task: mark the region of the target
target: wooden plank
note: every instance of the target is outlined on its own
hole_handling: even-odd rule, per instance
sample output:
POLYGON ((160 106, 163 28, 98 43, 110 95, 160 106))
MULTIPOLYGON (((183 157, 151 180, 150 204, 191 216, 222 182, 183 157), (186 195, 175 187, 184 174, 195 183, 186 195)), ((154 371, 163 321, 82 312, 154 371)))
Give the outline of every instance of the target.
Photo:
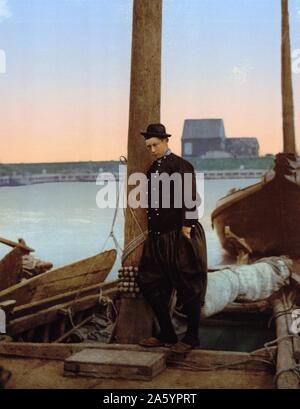
POLYGON ((287 317, 285 313, 283 316, 282 312, 286 311, 287 307, 284 302, 281 294, 273 300, 273 305, 274 315, 276 318, 276 334, 278 339, 282 339, 278 342, 277 365, 277 376, 276 380, 278 389, 299 389, 299 379, 297 375, 290 369, 295 368, 296 363, 293 356, 293 346, 292 339, 288 338, 289 332, 287 317))
POLYGON ((92 257, 87 258, 71 264, 47 272, 0 292, 0 301, 11 299, 15 299, 18 305, 31 303, 71 291, 90 286, 104 281, 111 270, 116 258, 116 250, 109 250, 92 257))
POLYGON ((164 353, 120 350, 105 350, 85 349, 68 358, 64 361, 64 375, 71 376, 82 376, 104 378, 117 378, 130 379, 145 380, 149 381, 162 372, 166 367, 166 359, 164 353))
MULTIPOLYGON (((11 357, 21 357, 33 359, 64 360, 72 355, 85 349, 105 350, 120 350, 140 352, 139 351, 149 352, 149 349, 134 344, 126 344, 128 345, 118 344, 88 343, 64 344, 53 343, 49 344, 39 343, 28 343, 6 342, 0 344, 0 355, 11 357)), ((184 363, 195 364, 204 369, 207 369, 215 366, 227 364, 229 368, 237 370, 242 369, 260 371, 265 371, 269 368, 249 359, 266 360, 270 359, 268 352, 264 349, 255 351, 251 353, 224 351, 217 351, 194 349, 187 357, 185 361, 175 365, 179 368, 185 368, 184 363), (241 361, 238 365, 234 363, 241 361)), ((155 352, 169 353, 169 349, 165 348, 155 348, 155 352)), ((276 356, 277 347, 271 347, 270 352, 276 356)))
POLYGON ((11 321, 7 327, 7 335, 14 336, 28 330, 38 326, 50 323, 60 318, 60 310, 65 309, 72 308, 72 312, 75 312, 85 310, 97 305, 99 301, 99 295, 98 294, 80 298, 75 301, 71 301, 67 303, 56 305, 45 310, 40 311, 37 313, 22 317, 11 321))
MULTIPOLYGON (((22 255, 25 254, 23 250, 19 248, 15 248, 15 249, 8 253, 0 262, 0 293, 7 288, 15 285, 21 281, 22 277, 22 255)), ((13 297, 10 298, 14 299, 13 297)))
POLYGON ((117 281, 111 281, 113 282, 98 283, 94 285, 86 287, 81 290, 79 289, 68 292, 52 297, 46 298, 42 300, 27 304, 15 307, 13 313, 15 318, 17 318, 37 312, 43 309, 49 308, 52 306, 65 303, 72 300, 76 298, 79 294, 81 298, 89 295, 98 294, 101 289, 104 295, 108 295, 111 294, 117 290, 117 281))

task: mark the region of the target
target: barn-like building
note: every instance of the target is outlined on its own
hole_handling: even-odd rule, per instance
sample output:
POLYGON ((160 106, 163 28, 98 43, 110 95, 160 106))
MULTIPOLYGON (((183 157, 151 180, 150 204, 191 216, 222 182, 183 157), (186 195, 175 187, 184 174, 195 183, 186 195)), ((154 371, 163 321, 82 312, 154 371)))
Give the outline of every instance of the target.
POLYGON ((224 123, 222 119, 187 119, 184 123, 182 138, 182 156, 188 158, 198 157, 207 158, 241 157, 257 157, 259 153, 259 145, 257 139, 252 137, 230 138, 226 138, 224 123))

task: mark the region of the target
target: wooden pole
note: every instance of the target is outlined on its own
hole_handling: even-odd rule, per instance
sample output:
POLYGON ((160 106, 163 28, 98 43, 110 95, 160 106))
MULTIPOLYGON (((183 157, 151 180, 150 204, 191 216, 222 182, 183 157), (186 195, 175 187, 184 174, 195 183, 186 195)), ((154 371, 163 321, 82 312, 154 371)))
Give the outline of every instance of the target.
POLYGON ((296 154, 295 132, 294 119, 293 88, 292 83, 291 54, 290 36, 289 23, 289 19, 288 0, 282 0, 282 57, 282 101, 283 125, 284 153, 296 154))
MULTIPOLYGON (((133 7, 133 19, 132 42, 130 100, 128 143, 128 154, 127 177, 137 172, 146 172, 151 163, 151 159, 145 147, 145 140, 139 133, 146 128, 149 123, 156 123, 160 121, 161 73, 161 42, 162 20, 162 0, 134 0, 133 7)), ((135 343, 152 333, 152 314, 150 308, 141 298, 134 299, 122 298, 121 305, 116 327, 116 339, 118 343, 135 343)), ((130 209, 128 204, 126 209, 125 228, 125 248, 134 239, 147 229, 147 222, 145 209, 130 209)), ((142 245, 133 251, 123 263, 124 267, 129 266, 137 267, 141 256, 142 245)), ((127 195, 133 187, 128 186, 127 195)))
POLYGON ((22 249, 29 253, 30 252, 34 252, 35 250, 27 246, 23 239, 19 239, 19 242, 15 242, 4 238, 0 237, 0 243, 4 244, 10 247, 15 248, 17 247, 22 249))
POLYGON ((276 317, 276 335, 279 340, 277 352, 277 380, 276 385, 278 389, 299 389, 299 379, 296 373, 291 370, 297 365, 294 358, 293 343, 292 338, 288 337, 290 334, 287 315, 291 306, 285 302, 284 294, 273 301, 273 307, 274 315, 276 317))

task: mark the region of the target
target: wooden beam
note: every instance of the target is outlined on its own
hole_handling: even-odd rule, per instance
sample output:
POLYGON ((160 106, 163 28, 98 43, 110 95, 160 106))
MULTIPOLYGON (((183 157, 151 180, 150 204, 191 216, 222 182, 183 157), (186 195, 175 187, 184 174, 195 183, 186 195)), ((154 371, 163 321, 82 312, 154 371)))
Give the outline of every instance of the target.
MULTIPOLYGON (((64 360, 73 354, 81 351, 85 349, 114 350, 141 351, 149 352, 149 348, 144 348, 138 345, 128 344, 79 343, 73 344, 62 344, 52 343, 48 344, 38 343, 23 343, 8 342, 4 343, 0 343, 0 355, 10 357, 21 357, 33 359, 64 360)), ((224 351, 217 351, 196 349, 189 353, 186 359, 173 365, 179 368, 188 369, 189 366, 195 365, 205 370, 211 369, 215 366, 224 365, 231 369, 243 369, 259 371, 268 371, 269 366, 259 361, 262 360, 268 360, 269 356, 265 350, 258 350, 251 353, 224 351)), ((156 348, 150 350, 153 352, 162 352, 169 353, 169 348, 156 348)), ((275 354, 277 348, 270 348, 275 354)))
POLYGON ((294 373, 292 369, 295 368, 296 363, 293 354, 293 344, 292 339, 288 337, 290 335, 287 318, 287 315, 282 313, 287 311, 288 307, 283 300, 282 294, 279 294, 278 297, 273 300, 273 307, 274 315, 276 318, 276 335, 278 339, 277 368, 276 381, 278 389, 299 389, 299 380, 298 375, 294 373))
POLYGON ((34 252, 35 250, 27 246, 23 240, 22 241, 16 242, 0 237, 0 243, 1 243, 13 248, 19 248, 25 251, 26 252, 34 252))
POLYGON ((88 309, 99 304, 99 295, 97 294, 81 298, 77 300, 68 302, 63 304, 56 305, 44 310, 38 312, 33 314, 12 320, 7 327, 7 335, 13 336, 21 333, 38 326, 47 324, 60 319, 60 310, 65 309, 71 308, 73 313, 80 311, 88 309))
MULTIPOLYGON (((13 312, 14 318, 18 318, 27 315, 35 313, 43 309, 49 308, 55 305, 62 304, 71 301, 76 298, 79 293, 78 289, 65 293, 63 293, 53 297, 49 297, 36 302, 31 303, 22 305, 15 307, 13 312)), ((99 291, 102 290, 104 296, 108 296, 116 292, 117 281, 113 281, 111 282, 97 284, 83 288, 80 292, 80 298, 95 294, 99 294, 99 291)))

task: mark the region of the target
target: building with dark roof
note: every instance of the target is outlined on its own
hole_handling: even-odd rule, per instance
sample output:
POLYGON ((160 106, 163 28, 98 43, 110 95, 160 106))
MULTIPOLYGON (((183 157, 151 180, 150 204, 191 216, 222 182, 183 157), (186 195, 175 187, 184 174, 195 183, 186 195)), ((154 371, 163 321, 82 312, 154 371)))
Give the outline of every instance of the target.
POLYGON ((204 157, 208 158, 241 157, 257 157, 259 152, 259 145, 257 139, 252 137, 240 138, 226 138, 224 123, 222 119, 187 119, 184 123, 182 138, 182 156, 188 158, 204 157))
POLYGON ((227 138, 226 141, 225 147, 226 151, 232 155, 234 157, 255 157, 259 155, 259 144, 256 138, 252 137, 242 137, 238 138, 227 138))
POLYGON ((182 138, 182 156, 203 156, 209 151, 224 151, 225 147, 225 133, 224 124, 222 119, 194 119, 190 120, 185 120, 182 138))

